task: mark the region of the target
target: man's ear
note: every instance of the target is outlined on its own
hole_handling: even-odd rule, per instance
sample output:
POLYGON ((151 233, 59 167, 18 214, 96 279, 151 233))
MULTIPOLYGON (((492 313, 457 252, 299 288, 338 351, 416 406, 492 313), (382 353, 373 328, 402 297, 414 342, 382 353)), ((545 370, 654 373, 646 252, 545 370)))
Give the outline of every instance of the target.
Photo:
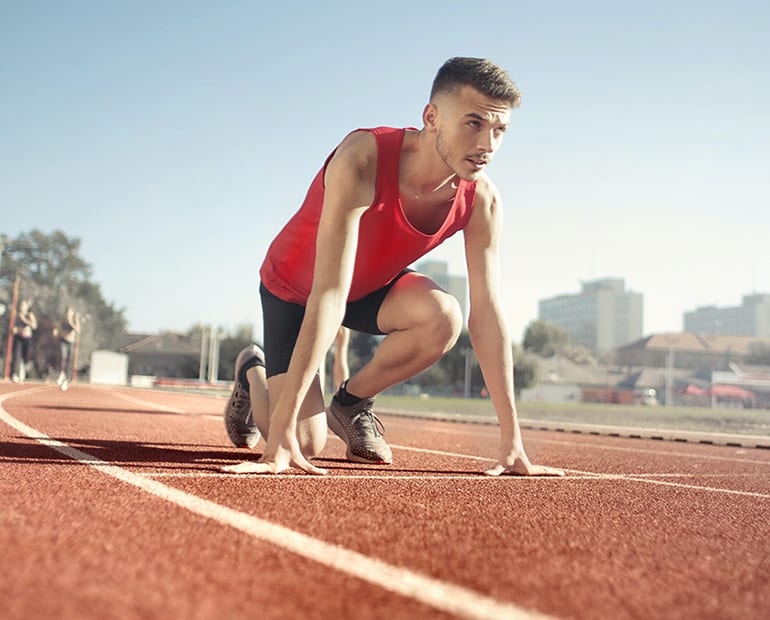
POLYGON ((430 132, 435 131, 437 126, 438 120, 438 110, 435 104, 429 102, 425 107, 423 111, 423 123, 426 129, 430 132))

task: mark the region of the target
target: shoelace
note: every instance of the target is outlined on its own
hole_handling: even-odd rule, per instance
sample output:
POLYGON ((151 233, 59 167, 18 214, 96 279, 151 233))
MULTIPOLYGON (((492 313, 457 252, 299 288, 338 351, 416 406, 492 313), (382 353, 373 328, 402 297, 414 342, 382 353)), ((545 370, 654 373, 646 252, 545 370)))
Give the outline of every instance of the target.
POLYGON ((385 429, 384 425, 380 419, 376 416, 370 408, 366 408, 354 415, 351 420, 352 424, 355 425, 360 420, 364 420, 368 422, 374 433, 375 437, 381 437, 384 435, 385 429))

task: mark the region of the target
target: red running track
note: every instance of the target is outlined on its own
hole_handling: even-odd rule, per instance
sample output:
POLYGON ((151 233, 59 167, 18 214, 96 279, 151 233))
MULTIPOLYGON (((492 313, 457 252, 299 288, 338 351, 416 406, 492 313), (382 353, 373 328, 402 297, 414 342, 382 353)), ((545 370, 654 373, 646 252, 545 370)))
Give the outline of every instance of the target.
POLYGON ((52 386, 0 384, 0 617, 6 620, 73 619, 404 618, 770 618, 770 451, 525 430, 527 450, 533 460, 567 469, 564 479, 488 478, 478 474, 493 461, 497 439, 496 427, 385 417, 387 437, 394 450, 394 465, 377 467, 346 463, 342 443, 332 438, 319 462, 330 474, 318 478, 295 472, 273 477, 220 475, 219 467, 259 453, 229 447, 220 418, 223 400, 208 396, 77 385, 64 394, 52 386))

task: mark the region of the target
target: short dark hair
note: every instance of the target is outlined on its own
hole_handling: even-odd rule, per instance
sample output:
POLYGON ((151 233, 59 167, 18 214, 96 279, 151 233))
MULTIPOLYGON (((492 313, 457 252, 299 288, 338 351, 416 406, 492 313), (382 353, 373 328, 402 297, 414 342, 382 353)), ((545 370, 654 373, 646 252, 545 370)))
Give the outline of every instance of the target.
POLYGON ((521 99, 521 93, 506 71, 491 61, 482 58, 454 57, 447 60, 439 69, 434 80, 430 95, 431 101, 436 94, 443 93, 449 93, 463 86, 470 86, 488 97, 508 102, 512 108, 518 107, 521 99))

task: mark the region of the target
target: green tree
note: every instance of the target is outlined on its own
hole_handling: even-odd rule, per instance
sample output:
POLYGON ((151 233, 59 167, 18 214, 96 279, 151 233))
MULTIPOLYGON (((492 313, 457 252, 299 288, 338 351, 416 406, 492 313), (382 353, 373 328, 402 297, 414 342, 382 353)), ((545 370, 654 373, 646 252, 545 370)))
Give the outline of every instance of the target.
MULTIPOLYGON (((253 334, 253 326, 249 324, 238 325, 234 332, 227 334, 220 340, 219 351, 218 379, 223 380, 234 380, 234 365, 237 355, 247 346, 254 343, 253 334)), ((189 332, 192 336, 194 331, 189 332)), ((200 333, 200 326, 198 330, 200 333)))
POLYGON ((32 281, 38 286, 58 290, 74 287, 80 283, 88 281, 91 276, 91 266, 79 256, 81 241, 77 238, 70 239, 61 231, 57 230, 49 235, 35 229, 28 233, 22 233, 15 239, 8 240, 4 251, 1 277, 12 279, 17 272, 23 279, 32 281))
MULTIPOLYGON (((78 366, 86 364, 92 351, 99 348, 116 349, 125 330, 126 322, 123 309, 118 309, 104 299, 99 285, 91 281, 92 268, 80 255, 81 239, 70 237, 58 230, 48 234, 36 229, 28 233, 23 233, 14 239, 5 239, 0 270, 0 287, 9 291, 17 274, 20 278, 20 298, 30 299, 39 324, 35 335, 33 360, 38 373, 42 375, 58 364, 58 348, 52 331, 64 314, 67 306, 72 306, 81 316, 81 332, 79 341, 78 366)), ((2 343, 7 337, 8 325, 6 320, 2 327, 2 343)))
POLYGON ((352 374, 359 370, 372 358, 377 347, 381 339, 373 335, 352 331, 350 341, 348 354, 349 358, 349 365, 352 374))
POLYGON ((518 399, 522 389, 532 387, 537 382, 538 376, 538 368, 537 364, 531 357, 527 356, 523 349, 514 345, 513 350, 514 374, 514 389, 515 395, 518 399))
POLYGON ((467 330, 463 330, 459 337, 457 342, 453 348, 443 356, 439 363, 445 370, 444 373, 448 386, 452 387, 454 391, 459 392, 464 389, 465 375, 465 363, 466 351, 471 357, 471 392, 474 393, 473 387, 477 387, 476 394, 481 389, 483 382, 477 360, 472 353, 472 345, 470 340, 470 336, 467 330))
POLYGON ((522 346, 525 351, 530 351, 547 357, 552 356, 555 352, 569 344, 569 337, 566 331, 561 328, 541 320, 537 320, 532 322, 526 327, 523 339, 522 346))

